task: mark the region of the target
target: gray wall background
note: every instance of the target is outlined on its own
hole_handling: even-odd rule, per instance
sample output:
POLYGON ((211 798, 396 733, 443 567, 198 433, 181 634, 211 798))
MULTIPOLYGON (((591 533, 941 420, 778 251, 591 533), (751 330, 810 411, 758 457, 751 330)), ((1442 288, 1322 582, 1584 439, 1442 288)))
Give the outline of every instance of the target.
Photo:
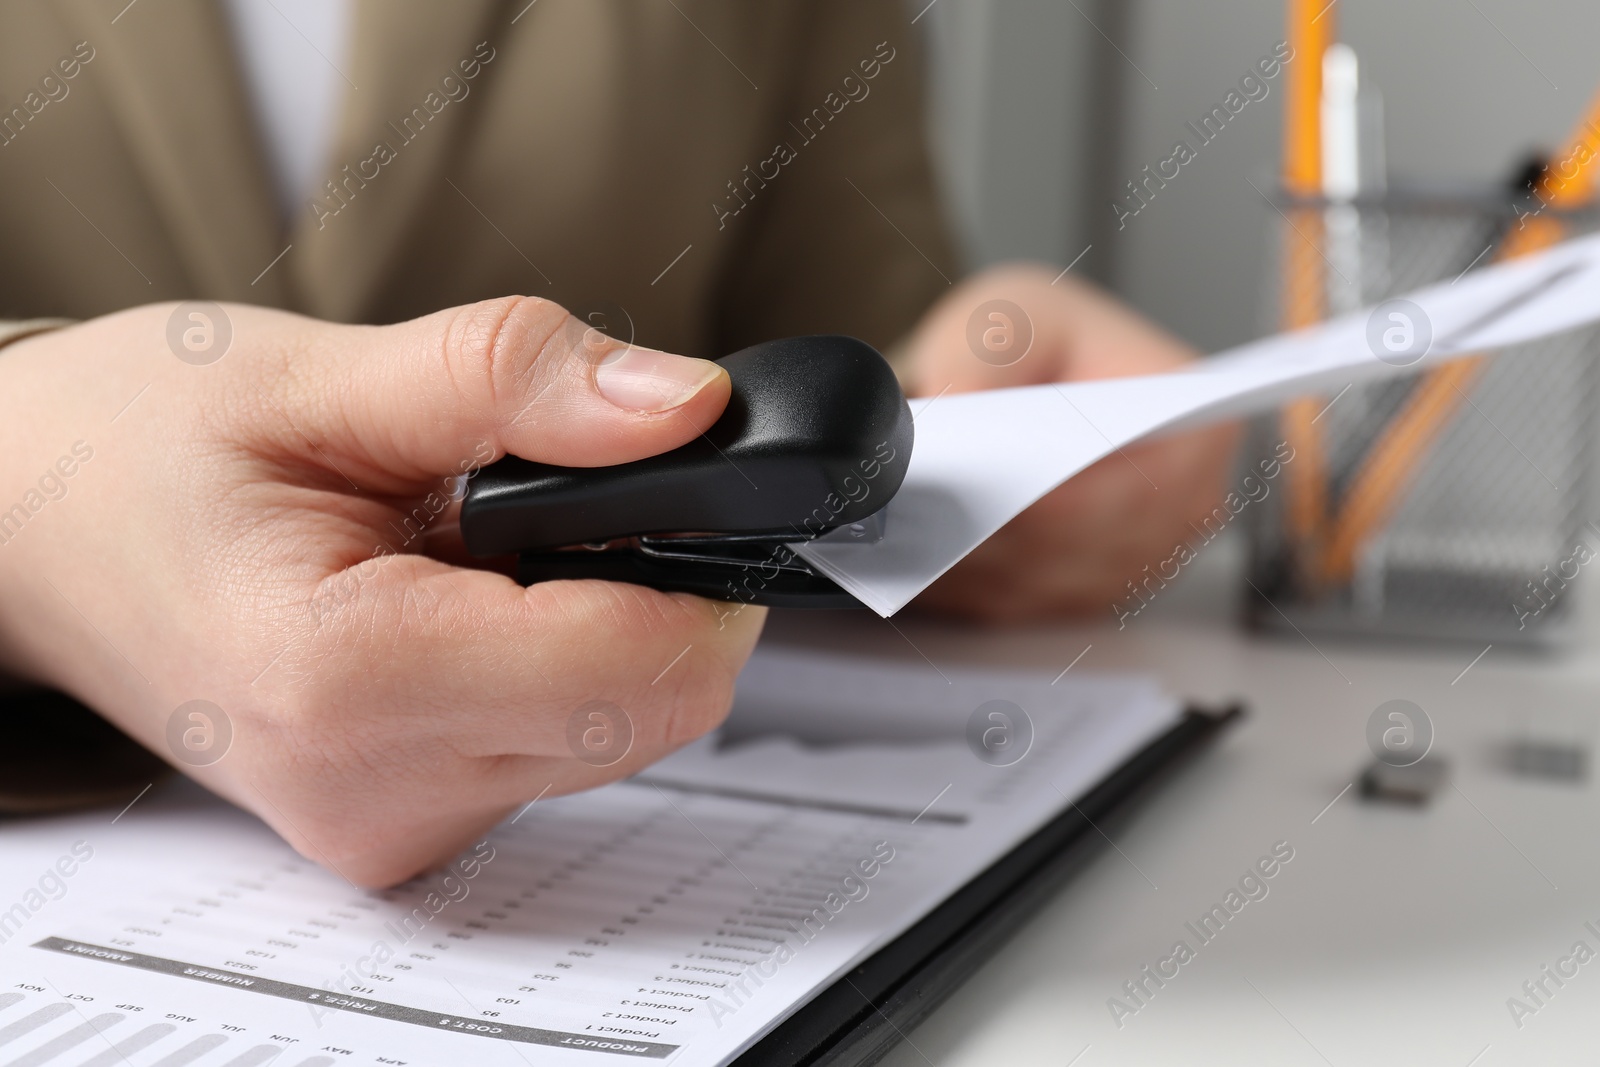
MULTIPOLYGON (((908 0, 930 38, 933 80, 930 118, 946 189, 972 267, 1018 257, 1064 264, 1092 245, 1077 268, 1202 349, 1216 350, 1262 334, 1267 326, 1264 276, 1277 216, 1248 183, 1269 191, 1276 175, 1281 123, 1281 77, 1268 98, 1251 104, 1119 233, 1110 204, 1124 182, 1169 153, 1174 142, 1284 36, 1281 0, 934 0, 908 0)), ((1364 81, 1383 93, 1390 180, 1454 186, 1500 183, 1529 152, 1558 145, 1600 87, 1600 4, 1593 0, 1335 0, 1341 38, 1358 50, 1364 81)))

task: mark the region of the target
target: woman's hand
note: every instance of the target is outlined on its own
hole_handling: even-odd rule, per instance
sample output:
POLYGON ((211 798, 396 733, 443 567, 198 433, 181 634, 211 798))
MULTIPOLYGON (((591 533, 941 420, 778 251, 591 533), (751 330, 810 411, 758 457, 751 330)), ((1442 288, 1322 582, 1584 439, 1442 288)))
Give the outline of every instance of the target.
POLYGON ((729 612, 698 598, 603 582, 555 582, 524 589, 497 572, 449 565, 431 548, 453 521, 460 476, 507 453, 561 465, 610 465, 663 452, 695 438, 719 416, 730 394, 727 374, 708 362, 620 345, 542 300, 513 298, 460 307, 390 327, 337 326, 258 308, 201 304, 145 306, 16 343, 0 355, 0 669, 73 694, 206 785, 259 815, 306 855, 360 884, 391 884, 449 857, 521 803, 622 778, 717 725, 760 628, 762 609, 729 612))
MULTIPOLYGON (((1235 426, 1219 426, 1131 446, 1089 468, 1011 521, 917 599, 916 604, 935 611, 989 621, 1012 621, 1111 610, 1145 566, 1169 558, 1178 543, 1194 536, 1189 524, 1209 512, 1222 499, 1238 433, 1235 426)), ((962 283, 929 312, 911 339, 907 367, 911 393, 921 395, 1153 373, 1176 369, 1198 354, 1098 290, 1038 266, 1011 266, 988 271, 962 283)))

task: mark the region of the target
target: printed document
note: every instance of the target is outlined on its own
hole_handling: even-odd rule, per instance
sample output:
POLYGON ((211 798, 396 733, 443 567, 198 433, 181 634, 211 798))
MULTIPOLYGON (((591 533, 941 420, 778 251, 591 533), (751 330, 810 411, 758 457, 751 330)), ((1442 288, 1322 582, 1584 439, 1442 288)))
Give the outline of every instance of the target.
POLYGON ((1178 707, 1147 677, 955 672, 762 650, 742 677, 728 727, 626 781, 583 794, 538 800, 512 816, 446 868, 389 891, 362 891, 296 854, 260 822, 183 781, 140 800, 127 811, 9 823, 0 839, 0 1062, 52 1067, 439 1065, 601 1064, 629 1059, 709 1066, 727 1062, 1061 811, 1178 719, 1178 707))

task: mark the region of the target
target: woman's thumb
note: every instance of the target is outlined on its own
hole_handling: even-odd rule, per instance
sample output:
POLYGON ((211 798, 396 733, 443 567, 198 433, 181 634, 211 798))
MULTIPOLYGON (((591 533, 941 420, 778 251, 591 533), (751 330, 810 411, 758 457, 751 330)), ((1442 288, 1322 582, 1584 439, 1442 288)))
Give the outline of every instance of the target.
POLYGON ((704 432, 721 414, 731 393, 728 375, 714 362, 624 344, 594 329, 547 300, 513 297, 462 306, 392 326, 336 328, 295 404, 333 451, 375 475, 410 483, 458 473, 464 457, 509 454, 563 466, 603 466, 637 460, 678 447, 704 432))

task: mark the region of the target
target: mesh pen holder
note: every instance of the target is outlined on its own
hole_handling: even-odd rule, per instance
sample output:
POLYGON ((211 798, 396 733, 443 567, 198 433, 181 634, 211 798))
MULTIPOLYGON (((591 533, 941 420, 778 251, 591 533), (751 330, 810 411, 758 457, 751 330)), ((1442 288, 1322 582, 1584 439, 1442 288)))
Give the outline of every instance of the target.
MULTIPOLYGON (((1497 352, 1466 370, 1460 386, 1417 375, 1351 387, 1340 395, 1304 400, 1299 408, 1252 426, 1250 456, 1282 456, 1286 441, 1299 440, 1282 487, 1248 510, 1249 553, 1246 617, 1257 629, 1495 643, 1546 643, 1569 630, 1572 584, 1591 560, 1600 557, 1600 530, 1591 524, 1592 453, 1600 388, 1600 329, 1586 328, 1497 352), (1428 388, 1448 412, 1403 465, 1385 464, 1385 444, 1416 440, 1414 417, 1429 400, 1428 388), (1373 494, 1374 470, 1405 470, 1395 492, 1373 494), (1363 526, 1350 520, 1375 500, 1384 501, 1380 520, 1363 526)), ((1274 316, 1295 325, 1369 306, 1424 285, 1453 278, 1496 259, 1532 225, 1573 237, 1600 229, 1600 212, 1559 212, 1529 197, 1397 194, 1345 203, 1283 199, 1274 316)))

